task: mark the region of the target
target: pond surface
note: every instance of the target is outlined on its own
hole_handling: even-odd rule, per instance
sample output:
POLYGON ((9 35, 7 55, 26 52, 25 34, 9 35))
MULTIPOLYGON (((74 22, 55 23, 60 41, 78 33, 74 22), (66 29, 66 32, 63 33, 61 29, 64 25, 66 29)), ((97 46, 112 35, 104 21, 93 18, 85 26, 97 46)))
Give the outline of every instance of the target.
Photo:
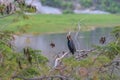
MULTIPOLYGON (((18 51, 22 51, 24 47, 27 47, 28 46, 34 49, 41 50, 43 55, 47 57, 49 58, 47 59, 54 60, 52 59, 56 56, 55 55, 60 53, 64 51, 68 51, 67 42, 67 41, 66 37, 67 33, 57 33, 59 34, 55 33, 57 34, 53 34, 39 35, 26 35, 16 36, 15 42, 14 43, 16 47, 17 52, 18 51), (54 45, 56 46, 52 48, 50 45, 52 43, 56 44, 54 45)), ((91 49, 92 47, 92 45, 100 45, 99 40, 102 36, 105 36, 106 38, 107 43, 111 40, 110 33, 112 30, 112 28, 96 28, 95 30, 83 32, 80 32, 78 37, 77 41, 76 41, 75 36, 76 33, 71 33, 72 35, 73 40, 77 49, 81 50, 84 49, 91 49), (78 43, 75 43, 77 42, 78 40, 78 43)))

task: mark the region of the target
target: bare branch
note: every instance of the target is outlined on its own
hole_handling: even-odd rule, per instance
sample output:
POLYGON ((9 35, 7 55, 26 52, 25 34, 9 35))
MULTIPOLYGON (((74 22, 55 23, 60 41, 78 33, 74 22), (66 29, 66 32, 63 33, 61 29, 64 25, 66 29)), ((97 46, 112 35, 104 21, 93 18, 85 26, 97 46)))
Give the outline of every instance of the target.
POLYGON ((78 31, 76 32, 75 39, 77 43, 77 49, 79 49, 79 44, 80 46, 78 38, 81 27, 80 28, 80 23, 78 23, 78 31))
MULTIPOLYGON (((100 67, 98 68, 98 72, 106 72, 102 69, 107 68, 113 66, 112 70, 111 73, 112 76, 114 69, 113 68, 115 68, 119 70, 120 70, 118 67, 120 62, 120 59, 118 58, 116 58, 110 62, 106 64, 104 64, 100 67)), ((108 68, 109 72, 111 69, 109 70, 108 68)))
MULTIPOLYGON (((77 53, 78 51, 79 55, 81 52, 81 55, 74 56, 77 58, 75 59, 80 59, 89 53, 94 51, 96 49, 92 49, 90 50, 76 50, 77 53)), ((55 59, 54 67, 52 68, 56 68, 59 64, 59 62, 70 52, 68 51, 66 52, 62 55, 62 56, 55 59)))
POLYGON ((68 78, 64 76, 59 75, 55 75, 53 76, 45 76, 33 78, 26 79, 26 78, 19 76, 14 76, 13 79, 18 78, 18 79, 29 80, 39 80, 50 79, 57 78, 63 80, 68 80, 68 78))
POLYGON ((64 53, 61 57, 56 58, 55 63, 53 68, 56 68, 59 64, 60 60, 66 56, 69 52, 64 53))

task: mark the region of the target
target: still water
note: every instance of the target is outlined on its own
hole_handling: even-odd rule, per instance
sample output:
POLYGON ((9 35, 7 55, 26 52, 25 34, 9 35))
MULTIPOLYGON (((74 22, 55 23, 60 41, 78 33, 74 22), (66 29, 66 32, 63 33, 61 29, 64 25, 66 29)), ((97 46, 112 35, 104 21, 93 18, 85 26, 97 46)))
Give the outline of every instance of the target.
MULTIPOLYGON (((52 60, 55 56, 55 55, 60 53, 64 51, 68 51, 67 42, 67 41, 66 37, 67 33, 57 33, 59 34, 55 33, 57 34, 53 34, 37 35, 24 35, 16 36, 15 42, 14 43, 16 47, 17 52, 18 51, 22 51, 24 47, 28 47, 27 46, 37 50, 41 50, 43 55, 47 57, 48 59, 52 60), (50 45, 52 43, 56 44, 54 45, 56 46, 52 48, 50 45)), ((76 33, 72 32, 74 33, 71 33, 73 40, 77 49, 81 50, 84 49, 88 49, 92 48, 92 45, 100 45, 99 40, 100 38, 104 36, 105 37, 106 37, 107 44, 111 39, 110 34, 110 32, 113 30, 110 28, 97 28, 94 30, 84 32, 80 32, 76 41, 75 36, 76 33)))

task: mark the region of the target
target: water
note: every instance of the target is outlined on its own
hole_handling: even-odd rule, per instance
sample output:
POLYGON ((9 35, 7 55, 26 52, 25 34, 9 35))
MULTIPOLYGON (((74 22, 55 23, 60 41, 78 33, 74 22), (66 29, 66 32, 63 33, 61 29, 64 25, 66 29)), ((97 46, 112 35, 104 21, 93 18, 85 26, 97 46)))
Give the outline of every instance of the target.
MULTIPOLYGON (((52 59, 56 56, 55 55, 60 53, 64 51, 68 51, 67 42, 67 41, 66 37, 67 33, 57 33, 59 34, 55 33, 57 34, 53 34, 39 35, 28 35, 28 34, 26 35, 16 36, 15 42, 14 43, 16 47, 17 51, 22 51, 23 49, 23 48, 28 46, 34 49, 41 50, 43 55, 47 57, 49 58, 47 59, 54 60, 52 59), (53 48, 49 45, 52 43, 56 44, 55 45, 55 47, 53 48)), ((72 35, 73 40, 77 49, 81 50, 86 49, 91 49, 92 47, 92 45, 100 45, 99 40, 102 36, 105 36, 108 43, 111 40, 110 33, 112 29, 110 28, 98 28, 96 29, 91 31, 81 32, 79 34, 78 40, 79 44, 79 48, 78 46, 75 39, 74 40, 75 33, 71 33, 72 35)))

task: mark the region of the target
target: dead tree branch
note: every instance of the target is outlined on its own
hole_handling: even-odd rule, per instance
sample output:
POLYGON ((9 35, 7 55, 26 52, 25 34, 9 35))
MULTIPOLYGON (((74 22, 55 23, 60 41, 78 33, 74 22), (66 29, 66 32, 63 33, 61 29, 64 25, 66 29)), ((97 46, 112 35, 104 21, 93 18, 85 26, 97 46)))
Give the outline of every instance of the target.
POLYGON ((78 23, 78 31, 76 33, 75 38, 77 45, 77 49, 79 49, 79 44, 80 46, 78 38, 81 27, 80 28, 80 23, 78 23))
MULTIPOLYGON (((118 69, 119 71, 120 69, 118 68, 120 64, 120 58, 116 58, 110 62, 106 64, 104 64, 100 67, 98 68, 98 72, 107 72, 102 69, 107 68, 108 68, 112 66, 113 67, 111 72, 111 76, 113 74, 114 68, 118 69)), ((107 69, 110 71, 112 69, 107 69)))
POLYGON ((60 57, 56 58, 55 63, 53 68, 56 68, 59 64, 59 63, 61 60, 62 59, 70 52, 67 52, 65 53, 60 57))
POLYGON ((58 79, 65 80, 69 80, 67 77, 59 75, 56 75, 52 76, 45 76, 33 78, 26 79, 26 78, 19 76, 15 76, 11 79, 19 78, 17 79, 30 80, 47 80, 57 78, 58 79))
MULTIPOLYGON (((86 57, 88 54, 89 53, 94 51, 96 49, 93 49, 89 50, 75 50, 80 54, 74 57, 78 60, 80 60, 82 58, 86 57)), ((68 51, 66 52, 62 55, 62 56, 55 59, 54 67, 52 68, 56 68, 58 66, 60 61, 70 52, 68 51)))

